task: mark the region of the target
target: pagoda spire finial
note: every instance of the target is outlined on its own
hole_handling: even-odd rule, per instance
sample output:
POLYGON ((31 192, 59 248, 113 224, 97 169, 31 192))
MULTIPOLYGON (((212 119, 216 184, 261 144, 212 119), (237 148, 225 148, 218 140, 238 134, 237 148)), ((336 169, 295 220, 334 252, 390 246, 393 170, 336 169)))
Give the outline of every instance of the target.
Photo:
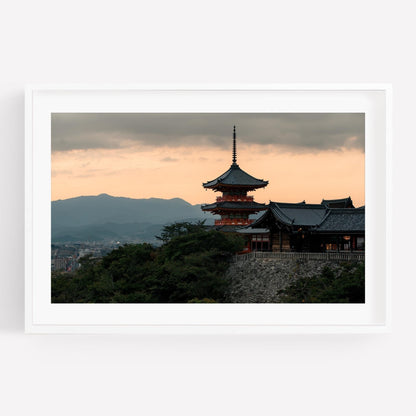
POLYGON ((236 128, 234 124, 233 133, 233 155, 232 160, 233 164, 236 164, 237 159, 236 148, 236 128))

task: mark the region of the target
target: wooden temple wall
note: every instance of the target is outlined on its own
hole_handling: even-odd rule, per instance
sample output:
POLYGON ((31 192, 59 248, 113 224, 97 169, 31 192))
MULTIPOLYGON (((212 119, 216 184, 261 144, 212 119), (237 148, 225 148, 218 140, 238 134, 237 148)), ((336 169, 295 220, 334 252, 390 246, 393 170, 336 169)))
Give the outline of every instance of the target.
POLYGON ((277 233, 272 233, 271 237, 272 251, 274 252, 287 251, 291 251, 290 240, 289 234, 284 232, 281 233, 281 237, 279 232, 275 232, 277 233))

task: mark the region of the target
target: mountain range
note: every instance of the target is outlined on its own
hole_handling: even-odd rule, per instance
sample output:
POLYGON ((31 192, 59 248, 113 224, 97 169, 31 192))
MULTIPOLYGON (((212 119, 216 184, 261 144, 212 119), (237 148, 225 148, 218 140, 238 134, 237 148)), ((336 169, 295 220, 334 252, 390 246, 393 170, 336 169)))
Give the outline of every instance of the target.
POLYGON ((97 196, 83 196, 62 200, 52 201, 51 206, 52 234, 52 242, 95 241, 111 240, 143 242, 155 242, 155 235, 160 234, 163 226, 177 221, 191 221, 206 220, 206 224, 214 224, 214 216, 203 212, 200 204, 193 205, 180 198, 166 199, 155 198, 143 199, 136 199, 121 197, 114 197, 107 194, 101 194, 97 196))

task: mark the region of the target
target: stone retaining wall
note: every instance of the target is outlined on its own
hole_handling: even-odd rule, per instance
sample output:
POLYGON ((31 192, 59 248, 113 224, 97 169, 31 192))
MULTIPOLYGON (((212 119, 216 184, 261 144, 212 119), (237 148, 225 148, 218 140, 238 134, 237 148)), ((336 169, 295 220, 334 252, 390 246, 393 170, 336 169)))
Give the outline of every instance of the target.
POLYGON ((279 292, 301 277, 313 277, 319 275, 324 267, 329 267, 336 273, 340 273, 341 269, 340 264, 345 262, 331 260, 313 259, 306 260, 293 258, 289 259, 259 258, 240 261, 232 263, 225 277, 230 281, 230 289, 226 300, 231 303, 280 303, 279 292))

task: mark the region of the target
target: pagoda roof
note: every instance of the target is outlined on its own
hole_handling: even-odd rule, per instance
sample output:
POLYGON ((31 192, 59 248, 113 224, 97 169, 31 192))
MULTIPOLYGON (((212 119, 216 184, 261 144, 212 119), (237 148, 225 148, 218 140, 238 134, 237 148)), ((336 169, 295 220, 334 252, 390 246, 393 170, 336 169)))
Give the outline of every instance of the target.
POLYGON ((232 163, 229 169, 221 175, 215 179, 202 184, 204 188, 210 188, 216 190, 227 188, 245 188, 245 190, 251 190, 264 187, 268 185, 268 181, 265 181, 261 179, 258 179, 250 175, 239 167, 237 163, 236 138, 236 130, 234 125, 233 132, 233 142, 232 163))
POLYGON ((218 231, 225 232, 237 232, 243 227, 240 225, 222 225, 218 226, 214 226, 214 229, 218 231))
POLYGON ((268 185, 268 181, 265 181, 261 179, 258 179, 250 175, 240 168, 237 163, 233 162, 230 168, 224 173, 215 179, 202 184, 204 188, 212 188, 212 189, 228 187, 241 187, 245 188, 254 189, 264 187, 268 185))
POLYGON ((227 201, 222 202, 218 202, 210 204, 204 205, 200 208, 205 211, 212 210, 243 210, 258 211, 267 209, 267 205, 251 201, 243 201, 239 202, 227 201))

